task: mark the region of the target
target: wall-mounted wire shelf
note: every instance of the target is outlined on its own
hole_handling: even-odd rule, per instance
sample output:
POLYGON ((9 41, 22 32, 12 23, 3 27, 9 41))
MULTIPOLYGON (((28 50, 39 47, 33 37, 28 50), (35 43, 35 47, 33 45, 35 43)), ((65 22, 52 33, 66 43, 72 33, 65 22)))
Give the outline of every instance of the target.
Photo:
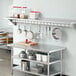
POLYGON ((9 20, 16 25, 17 25, 17 23, 27 24, 40 25, 53 26, 66 27, 74 27, 72 26, 76 24, 76 20, 72 20, 60 19, 51 19, 49 18, 37 20, 31 19, 27 19, 13 18, 6 18, 9 20))

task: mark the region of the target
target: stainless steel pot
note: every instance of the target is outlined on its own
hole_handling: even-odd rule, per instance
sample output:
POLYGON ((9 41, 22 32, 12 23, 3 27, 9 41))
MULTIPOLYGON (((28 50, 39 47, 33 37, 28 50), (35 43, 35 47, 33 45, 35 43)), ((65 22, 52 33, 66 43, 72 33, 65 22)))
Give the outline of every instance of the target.
POLYGON ((25 60, 21 60, 21 68, 23 71, 28 70, 30 70, 30 62, 25 60))
POLYGON ((27 55, 25 51, 21 51, 19 55, 20 58, 27 58, 27 55))

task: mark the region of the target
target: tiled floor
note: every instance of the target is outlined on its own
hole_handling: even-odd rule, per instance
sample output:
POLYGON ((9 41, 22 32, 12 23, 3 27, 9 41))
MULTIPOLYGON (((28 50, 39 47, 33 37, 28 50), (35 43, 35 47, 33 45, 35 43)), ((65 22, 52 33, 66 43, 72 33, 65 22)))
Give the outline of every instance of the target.
POLYGON ((10 53, 7 52, 7 50, 4 50, 0 49, 0 76, 11 76, 11 69, 10 64, 11 66, 11 60, 10 53))

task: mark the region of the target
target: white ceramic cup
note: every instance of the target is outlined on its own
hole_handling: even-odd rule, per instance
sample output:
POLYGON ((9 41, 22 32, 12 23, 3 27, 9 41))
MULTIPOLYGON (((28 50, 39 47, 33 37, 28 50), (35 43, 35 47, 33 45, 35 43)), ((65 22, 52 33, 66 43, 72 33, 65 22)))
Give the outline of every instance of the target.
POLYGON ((42 62, 47 62, 48 60, 48 56, 46 55, 42 55, 42 62))
POLYGON ((40 54, 36 54, 36 59, 37 61, 41 61, 42 59, 40 54))

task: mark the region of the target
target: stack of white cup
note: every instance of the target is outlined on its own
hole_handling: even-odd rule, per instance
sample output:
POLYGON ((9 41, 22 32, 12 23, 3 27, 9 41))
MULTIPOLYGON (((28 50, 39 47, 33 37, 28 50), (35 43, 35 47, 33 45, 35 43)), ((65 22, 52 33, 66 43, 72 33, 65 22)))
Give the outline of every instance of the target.
POLYGON ((46 62, 48 61, 48 56, 43 54, 36 54, 36 57, 37 61, 46 62))

